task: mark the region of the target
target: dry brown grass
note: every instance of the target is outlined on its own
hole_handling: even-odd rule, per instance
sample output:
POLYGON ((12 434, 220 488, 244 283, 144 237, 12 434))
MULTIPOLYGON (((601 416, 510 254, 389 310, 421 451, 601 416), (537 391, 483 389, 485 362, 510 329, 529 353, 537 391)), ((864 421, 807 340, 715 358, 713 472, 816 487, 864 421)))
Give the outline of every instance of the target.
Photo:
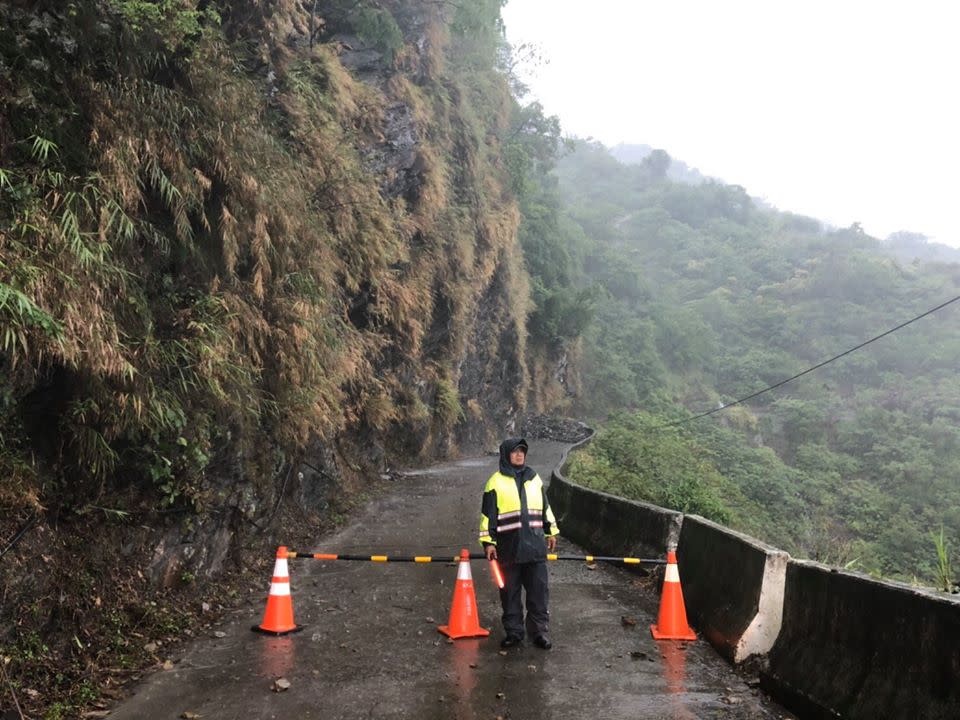
MULTIPOLYGON (((296 45, 310 22, 302 3, 284 0, 269 5, 245 1, 232 6, 224 32, 205 35, 185 62, 126 57, 112 76, 83 63, 62 64, 76 92, 82 152, 22 155, 11 170, 35 194, 14 210, 18 231, 0 235, 0 280, 33 303, 18 317, 3 314, 10 339, 3 360, 13 398, 27 395, 43 373, 69 368, 74 401, 63 417, 64 440, 57 466, 79 468, 78 493, 87 482, 98 493, 118 463, 117 446, 150 442, 176 454, 188 429, 195 426, 198 446, 208 447, 226 432, 253 466, 263 426, 283 453, 295 454, 318 435, 329 439, 364 424, 382 432, 423 422, 425 405, 436 419, 431 438, 450 437, 467 413, 476 421, 480 398, 459 398, 459 370, 488 290, 498 278, 507 290, 505 323, 512 326, 517 345, 498 351, 524 357, 530 293, 515 234, 520 219, 497 156, 510 102, 503 77, 458 77, 443 7, 432 7, 422 35, 397 55, 398 72, 379 85, 360 82, 344 68, 333 45, 296 45), (385 107, 398 101, 409 105, 418 138, 419 191, 413 203, 381 197, 379 179, 365 166, 364 148, 384 141, 385 107), (435 323, 447 329, 441 348, 426 359, 423 339, 435 323), (232 47, 226 39, 241 36, 255 41, 232 47), (245 70, 260 63, 270 72, 245 70)), ((181 485, 202 484, 202 461, 177 466, 181 485)), ((34 478, 20 473, 16 492, 29 499, 34 478)), ((38 111, 37 122, 55 124, 57 113, 38 111)))

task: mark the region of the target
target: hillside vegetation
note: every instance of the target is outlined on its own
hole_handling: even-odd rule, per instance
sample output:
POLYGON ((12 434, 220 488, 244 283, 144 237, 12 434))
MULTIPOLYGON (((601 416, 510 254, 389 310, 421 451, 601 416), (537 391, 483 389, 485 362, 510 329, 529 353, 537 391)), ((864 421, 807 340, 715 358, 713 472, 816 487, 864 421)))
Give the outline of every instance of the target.
POLYGON ((888 576, 946 586, 933 535, 958 547, 960 522, 960 381, 955 370, 960 351, 959 302, 783 387, 709 417, 670 427, 664 426, 752 394, 857 345, 960 294, 960 265, 918 261, 905 264, 887 255, 890 246, 866 235, 859 227, 827 229, 814 219, 758 208, 742 188, 709 181, 694 185, 671 182, 667 174, 670 158, 660 150, 636 165, 621 165, 598 145, 580 142, 559 166, 565 213, 577 229, 578 284, 597 289, 596 320, 585 334, 582 409, 596 417, 619 411, 575 466, 575 480, 717 519, 798 555, 888 576))
POLYGON ((76 2, 0 3, 0 537, 11 540, 3 549, 0 654, 15 689, 45 689, 20 699, 54 717, 74 713, 97 694, 100 666, 127 671, 143 661, 143 637, 172 635, 210 581, 293 532, 281 520, 292 509, 306 531, 337 521, 344 507, 398 463, 491 445, 526 411, 563 406, 576 387, 577 332, 543 330, 557 325, 546 303, 565 279, 545 275, 545 263, 524 263, 524 248, 551 245, 528 225, 519 244, 521 209, 539 203, 542 223, 556 223, 557 203, 544 205, 541 184, 556 156, 559 126, 512 97, 509 51, 502 37, 497 0, 456 3, 383 0, 188 2, 177 0, 83 0, 76 2))

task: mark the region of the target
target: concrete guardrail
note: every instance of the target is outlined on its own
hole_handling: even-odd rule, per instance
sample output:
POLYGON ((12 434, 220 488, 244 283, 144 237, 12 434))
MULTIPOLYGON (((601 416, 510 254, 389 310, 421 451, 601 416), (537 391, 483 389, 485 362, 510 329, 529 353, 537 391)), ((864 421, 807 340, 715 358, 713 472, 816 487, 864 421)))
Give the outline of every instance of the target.
POLYGON ((923 718, 927 720, 954 720, 960 716, 960 597, 889 581, 880 581, 858 573, 840 571, 818 563, 793 560, 787 566, 782 631, 769 656, 769 668, 761 674, 761 686, 776 699, 805 718, 923 718))
MULTIPOLYGON (((679 537, 682 514, 649 504, 627 500, 616 496, 582 487, 567 480, 562 473, 568 455, 565 455, 559 466, 553 471, 548 491, 548 497, 563 536, 572 540, 594 554, 630 557, 664 558, 668 547, 675 547, 679 537)), ((584 446, 592 438, 588 438, 571 449, 584 446)))
POLYGON ((718 651, 734 663, 740 663, 752 656, 766 654, 772 647, 780 631, 786 570, 789 554, 696 515, 684 515, 677 552, 683 592, 689 620, 718 651))
POLYGON ((680 575, 689 621, 726 658, 735 663, 760 655, 767 661, 760 678, 763 689, 801 717, 862 719, 915 717, 933 720, 960 719, 960 597, 831 568, 817 563, 790 559, 787 553, 695 515, 687 515, 581 487, 563 477, 566 456, 553 474, 548 493, 563 535, 597 554, 658 557, 669 547, 677 547, 680 575))

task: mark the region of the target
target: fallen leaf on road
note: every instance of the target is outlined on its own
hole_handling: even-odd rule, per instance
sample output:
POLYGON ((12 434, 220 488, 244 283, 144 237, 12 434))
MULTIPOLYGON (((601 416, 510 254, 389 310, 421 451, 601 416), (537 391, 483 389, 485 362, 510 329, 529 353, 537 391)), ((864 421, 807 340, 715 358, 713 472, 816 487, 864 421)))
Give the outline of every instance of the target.
POLYGON ((531 664, 527 666, 528 670, 535 672, 537 671, 537 666, 533 664, 531 664))
POLYGON ((621 616, 621 621, 622 625, 627 626, 634 626, 637 624, 637 620, 635 618, 628 616, 621 616))
POLYGON ((165 661, 164 662, 162 666, 163 670, 168 671, 173 669, 174 667, 174 663, 169 659, 165 661))
POLYGON ((502 692, 498 692, 496 695, 496 698, 499 699, 505 699, 506 695, 502 692))
POLYGON ((498 654, 502 656, 505 656, 509 653, 505 650, 501 650, 498 654))
POLYGON ((179 717, 184 720, 199 720, 203 716, 191 711, 184 711, 179 717))
POLYGON ((282 692, 288 690, 291 686, 290 681, 285 678, 279 678, 272 684, 271 689, 275 692, 282 692))
POLYGON ((216 638, 225 638, 227 635, 227 633, 223 631, 215 631, 211 634, 216 638))
POLYGON ((469 666, 470 668, 475 669, 479 666, 478 665, 477 663, 470 663, 469 666))
POLYGON ((430 623, 436 623, 436 621, 433 617, 429 617, 429 616, 425 618, 425 622, 430 623))
POLYGON ((596 570, 597 568, 596 564, 587 564, 586 566, 588 570, 596 570))
POLYGON ((634 660, 644 659, 648 659, 648 656, 646 652, 638 651, 632 651, 630 654, 634 660))

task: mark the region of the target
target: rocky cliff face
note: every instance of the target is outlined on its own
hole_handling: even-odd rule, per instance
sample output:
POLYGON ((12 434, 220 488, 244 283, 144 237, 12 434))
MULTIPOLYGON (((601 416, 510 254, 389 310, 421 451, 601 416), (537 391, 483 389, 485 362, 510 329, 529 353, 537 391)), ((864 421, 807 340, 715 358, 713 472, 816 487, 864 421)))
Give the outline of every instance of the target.
POLYGON ((517 239, 518 213, 500 153, 513 101, 496 67, 499 4, 295 2, 156 5, 111 0, 73 5, 0 3, 0 221, 0 316, 9 337, 0 353, 4 538, 28 528, 5 553, 1 641, 5 652, 21 658, 28 639, 49 636, 47 661, 78 667, 89 659, 96 629, 141 624, 158 592, 202 582, 238 565, 239 546, 263 548, 289 537, 284 516, 314 528, 397 464, 495 444, 529 406, 542 410, 565 397, 566 366, 527 342, 529 288, 517 239), (35 574, 32 560, 46 548, 50 573, 35 574), (115 587, 136 585, 136 600, 124 601, 115 587), (76 562, 60 562, 58 552, 75 554, 76 562))

